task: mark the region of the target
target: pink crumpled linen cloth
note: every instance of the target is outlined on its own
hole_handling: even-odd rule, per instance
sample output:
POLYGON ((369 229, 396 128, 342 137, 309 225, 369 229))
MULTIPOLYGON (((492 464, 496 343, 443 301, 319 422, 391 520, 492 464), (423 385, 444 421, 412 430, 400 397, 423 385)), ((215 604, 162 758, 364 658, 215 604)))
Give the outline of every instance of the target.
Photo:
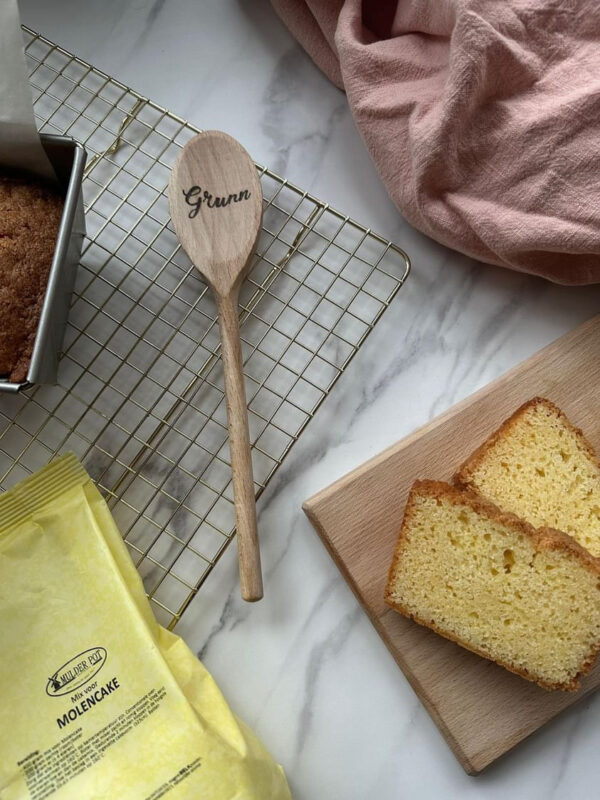
POLYGON ((354 118, 392 199, 409 222, 441 243, 486 262, 538 275, 563 284, 588 284, 600 281, 600 0, 358 0, 272 0, 273 6, 319 67, 346 93, 354 118))

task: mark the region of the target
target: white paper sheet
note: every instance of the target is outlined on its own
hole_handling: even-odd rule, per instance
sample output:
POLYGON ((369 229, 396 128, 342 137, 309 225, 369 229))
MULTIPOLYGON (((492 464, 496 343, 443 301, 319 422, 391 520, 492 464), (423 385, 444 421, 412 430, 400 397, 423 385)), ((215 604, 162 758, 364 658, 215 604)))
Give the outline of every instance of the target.
POLYGON ((0 165, 31 172, 47 179, 56 180, 56 176, 41 144, 34 117, 31 90, 29 84, 17 0, 0 0, 0 165))

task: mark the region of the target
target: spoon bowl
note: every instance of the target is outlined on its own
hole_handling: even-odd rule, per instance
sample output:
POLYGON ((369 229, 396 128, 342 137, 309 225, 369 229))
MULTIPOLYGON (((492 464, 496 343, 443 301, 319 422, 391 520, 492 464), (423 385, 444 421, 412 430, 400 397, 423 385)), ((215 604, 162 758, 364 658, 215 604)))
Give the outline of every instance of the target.
POLYGON ((254 249, 262 218, 262 191, 256 168, 248 153, 235 139, 220 131, 207 131, 197 135, 185 145, 172 170, 169 183, 169 197, 172 221, 183 248, 206 281, 217 294, 226 295, 242 281, 254 249))

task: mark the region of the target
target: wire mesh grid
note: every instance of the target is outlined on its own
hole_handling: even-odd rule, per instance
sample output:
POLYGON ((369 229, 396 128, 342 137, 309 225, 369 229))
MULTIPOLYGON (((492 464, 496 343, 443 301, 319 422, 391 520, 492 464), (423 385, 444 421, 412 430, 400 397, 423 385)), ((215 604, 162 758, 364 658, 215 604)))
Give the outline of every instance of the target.
MULTIPOLYGON (((179 245, 170 222, 166 189, 171 166, 180 149, 198 130, 34 32, 23 29, 38 127, 46 132, 70 135, 85 145, 89 155, 84 190, 88 236, 84 244, 56 386, 33 387, 20 394, 0 397, 0 486, 5 489, 43 465, 58 452, 77 452, 108 501, 160 622, 172 628, 231 541, 235 527, 216 309, 210 293, 179 245)), ((256 494, 260 494, 406 278, 410 261, 399 248, 259 165, 264 200, 263 226, 254 263, 240 296, 242 343, 256 494)))

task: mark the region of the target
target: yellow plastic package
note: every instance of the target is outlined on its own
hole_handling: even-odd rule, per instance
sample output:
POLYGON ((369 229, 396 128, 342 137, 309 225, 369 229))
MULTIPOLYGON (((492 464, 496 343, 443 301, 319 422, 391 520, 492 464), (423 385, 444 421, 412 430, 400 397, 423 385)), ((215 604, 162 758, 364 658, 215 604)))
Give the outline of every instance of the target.
POLYGON ((82 466, 73 455, 65 455, 0 496, 0 800, 229 800, 292 800, 284 775, 251 731, 233 715, 212 678, 180 638, 160 627, 155 621, 140 580, 108 508, 82 466))

